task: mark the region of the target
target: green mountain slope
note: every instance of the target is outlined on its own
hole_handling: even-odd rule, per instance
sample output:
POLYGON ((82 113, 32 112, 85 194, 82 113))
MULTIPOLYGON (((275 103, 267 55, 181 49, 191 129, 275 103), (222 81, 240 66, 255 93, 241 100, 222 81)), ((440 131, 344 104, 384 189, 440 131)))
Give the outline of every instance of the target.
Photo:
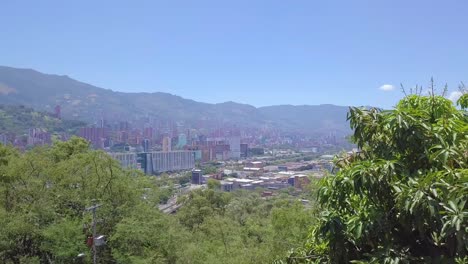
POLYGON ((62 120, 54 117, 48 113, 35 111, 35 110, 23 106, 7 105, 0 105, 0 134, 8 134, 13 133, 17 135, 26 134, 29 128, 43 128, 52 133, 67 133, 72 134, 76 133, 79 128, 86 125, 84 122, 72 120, 62 120))
POLYGON ((333 130, 349 132, 346 117, 347 107, 330 105, 308 106, 272 106, 259 108, 249 105, 231 102, 212 104, 198 102, 170 94, 158 92, 152 93, 123 93, 97 87, 71 79, 67 76, 45 74, 29 69, 20 69, 0 66, 0 103, 7 104, 20 104, 30 106, 37 109, 50 111, 57 104, 62 106, 62 112, 64 117, 93 122, 99 118, 104 117, 109 120, 130 120, 150 116, 162 120, 168 120, 183 121, 189 124, 202 124, 206 127, 229 124, 241 127, 274 127, 294 131, 317 132, 321 133, 333 130))

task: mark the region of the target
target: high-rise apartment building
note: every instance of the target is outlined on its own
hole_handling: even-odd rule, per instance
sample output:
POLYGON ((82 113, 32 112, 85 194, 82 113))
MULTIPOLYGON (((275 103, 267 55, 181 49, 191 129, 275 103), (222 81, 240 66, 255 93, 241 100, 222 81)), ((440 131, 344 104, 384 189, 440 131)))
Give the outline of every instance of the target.
POLYGON ((187 144, 187 138, 185 134, 179 134, 178 139, 177 148, 180 149, 184 148, 187 144))
POLYGON ((143 136, 148 139, 152 140, 154 137, 153 132, 153 128, 151 127, 145 127, 144 129, 143 136))
POLYGON ((227 138, 227 141, 229 145, 230 149, 230 157, 234 159, 238 159, 241 157, 240 140, 240 136, 232 136, 227 138))
POLYGON ((167 136, 166 135, 163 139, 162 144, 162 151, 165 152, 170 152, 172 149, 172 142, 171 137, 167 136))
POLYGON ((143 151, 144 152, 149 152, 150 146, 150 140, 148 139, 143 139, 142 143, 143 151))
POLYGON ((155 173, 159 173, 168 171, 172 171, 192 169, 195 165, 194 158, 194 153, 191 151, 171 151, 169 152, 153 152, 152 155, 153 170, 155 173))
POLYGON ((245 158, 248 157, 248 144, 246 143, 241 143, 240 146, 240 156, 241 158, 245 158))
POLYGON ((102 148, 104 147, 104 143, 108 135, 107 130, 106 128, 86 127, 84 127, 80 129, 80 131, 79 136, 91 142, 92 145, 96 148, 102 148))

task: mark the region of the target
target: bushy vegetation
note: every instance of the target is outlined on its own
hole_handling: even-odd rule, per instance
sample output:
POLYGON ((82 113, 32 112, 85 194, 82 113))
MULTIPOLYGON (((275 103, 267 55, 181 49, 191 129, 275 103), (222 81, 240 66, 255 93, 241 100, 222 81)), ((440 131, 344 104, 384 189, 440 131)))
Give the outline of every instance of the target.
POLYGON ((97 211, 97 233, 107 236, 107 245, 98 249, 98 263, 267 263, 286 256, 289 249, 297 247, 306 239, 308 229, 314 221, 314 212, 286 195, 264 198, 256 192, 225 193, 215 189, 198 190, 180 198, 181 208, 175 215, 165 215, 158 209, 161 199, 167 199, 167 191, 155 177, 149 177, 138 171, 126 170, 104 152, 91 150, 87 142, 78 137, 66 142, 57 142, 52 146, 37 147, 23 154, 10 147, 0 146, 0 263, 76 263, 78 254, 86 254, 85 262, 90 263, 92 253, 85 243, 91 232, 92 214, 86 208, 96 203, 101 205, 97 211))
POLYGON ((410 95, 401 100, 394 110, 367 109, 351 108, 348 116, 351 126, 354 131, 353 140, 359 147, 360 151, 352 155, 346 155, 335 161, 340 171, 335 175, 324 178, 318 193, 321 214, 317 224, 313 227, 306 244, 292 252, 288 258, 277 262, 295 263, 466 263, 468 251, 468 115, 466 111, 468 94, 464 94, 458 102, 458 109, 448 100, 440 96, 426 96, 410 95))

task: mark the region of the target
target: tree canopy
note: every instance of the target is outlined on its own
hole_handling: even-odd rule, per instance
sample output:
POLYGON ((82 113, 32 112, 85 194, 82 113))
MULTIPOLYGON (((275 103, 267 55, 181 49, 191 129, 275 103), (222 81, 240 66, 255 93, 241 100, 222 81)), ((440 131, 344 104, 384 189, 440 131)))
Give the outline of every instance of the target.
POLYGON ((278 262, 297 263, 448 263, 468 261, 468 203, 468 116, 466 111, 468 94, 464 94, 458 101, 459 109, 447 98, 434 95, 426 96, 410 95, 401 100, 394 110, 384 110, 373 108, 350 108, 348 119, 354 132, 352 139, 359 148, 358 152, 336 159, 337 173, 324 178, 320 184, 318 199, 322 211, 319 221, 313 228, 306 243, 292 252, 288 259, 278 262))
POLYGON ((103 152, 90 150, 88 142, 78 137, 66 142, 57 142, 51 147, 37 147, 30 151, 21 154, 11 147, 0 146, 0 263, 21 263, 25 261, 47 263, 71 263, 79 253, 89 252, 84 241, 91 230, 83 230, 83 225, 91 223, 90 214, 86 214, 84 209, 96 202, 102 204, 98 213, 101 223, 97 225, 99 234, 113 234, 116 224, 138 204, 152 204, 150 197, 146 200, 141 199, 144 189, 156 190, 147 177, 137 172, 122 169, 119 163, 103 152))
POLYGON ((97 234, 106 236, 107 245, 98 248, 98 263, 267 263, 286 256, 289 249, 298 246, 306 238, 308 228, 314 222, 313 209, 307 209, 297 200, 282 196, 262 198, 258 192, 239 192, 229 193, 221 192, 218 184, 210 184, 211 189, 193 191, 181 197, 178 202, 182 205, 176 214, 170 216, 159 211, 159 204, 172 197, 172 179, 166 176, 154 177, 147 176, 139 171, 123 169, 118 162, 102 151, 91 150, 88 141, 75 137, 65 142, 56 141, 53 146, 37 147, 25 152, 20 152, 9 146, 0 145, 0 263, 76 263, 78 254, 85 254, 84 263, 91 263, 92 252, 85 244, 91 235, 92 214, 85 209, 96 203, 101 205, 96 213, 97 234))

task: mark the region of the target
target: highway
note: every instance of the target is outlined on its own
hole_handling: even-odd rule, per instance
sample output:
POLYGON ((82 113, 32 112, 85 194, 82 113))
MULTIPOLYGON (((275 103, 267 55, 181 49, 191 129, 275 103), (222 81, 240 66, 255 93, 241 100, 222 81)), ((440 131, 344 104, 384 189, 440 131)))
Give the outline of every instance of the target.
POLYGON ((188 193, 191 191, 198 189, 203 189, 207 186, 203 185, 189 185, 191 186, 184 187, 177 189, 173 197, 172 197, 168 200, 166 204, 160 204, 159 206, 159 210, 167 214, 175 213, 182 205, 183 204, 177 204, 177 198, 188 193))

